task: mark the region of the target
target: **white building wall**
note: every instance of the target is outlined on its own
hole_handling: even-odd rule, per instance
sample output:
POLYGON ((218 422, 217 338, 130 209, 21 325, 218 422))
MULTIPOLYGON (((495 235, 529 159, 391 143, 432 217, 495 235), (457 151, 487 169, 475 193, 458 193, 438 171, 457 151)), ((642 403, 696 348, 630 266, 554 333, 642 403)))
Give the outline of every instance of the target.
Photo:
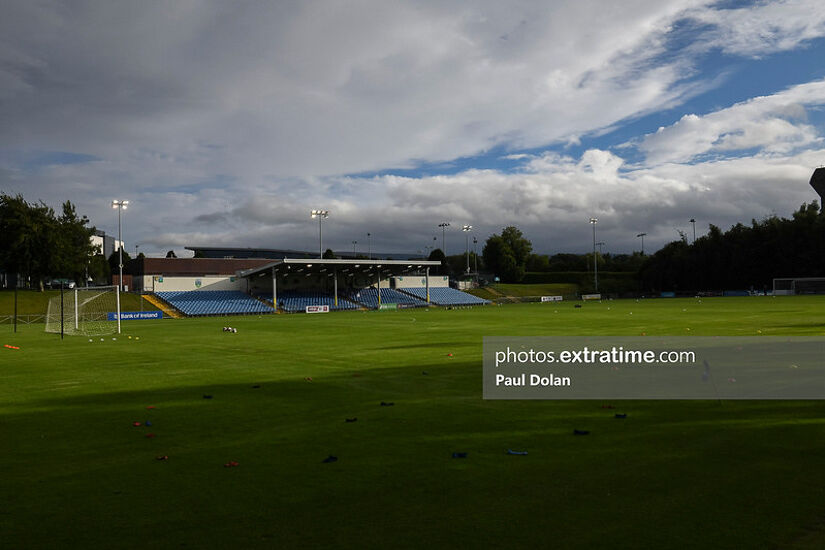
POLYGON ((113 253, 123 246, 123 241, 119 241, 108 236, 92 235, 90 239, 91 244, 97 249, 95 254, 101 254, 108 258, 113 253), (107 240, 111 245, 108 250, 104 250, 107 240))
POLYGON ((163 276, 152 276, 148 275, 141 278, 143 286, 142 291, 149 292, 180 291, 233 290, 246 291, 247 283, 245 279, 232 276, 213 276, 215 275, 197 277, 163 276))
MULTIPOLYGON (((422 275, 418 275, 416 276, 398 276, 393 278, 394 280, 393 288, 422 288, 426 287, 426 278, 422 275)), ((443 287, 449 287, 449 276, 435 276, 431 275, 429 278, 429 284, 430 288, 443 287)))

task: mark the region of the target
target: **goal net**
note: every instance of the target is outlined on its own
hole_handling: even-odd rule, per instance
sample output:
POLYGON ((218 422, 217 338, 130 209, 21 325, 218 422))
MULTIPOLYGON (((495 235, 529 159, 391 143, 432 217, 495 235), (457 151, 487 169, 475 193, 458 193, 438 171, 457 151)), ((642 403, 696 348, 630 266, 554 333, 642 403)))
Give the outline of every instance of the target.
POLYGON ((817 277, 803 277, 801 278, 777 278, 773 279, 773 291, 775 295, 819 294, 825 294, 825 278, 817 277))
POLYGON ((120 314, 119 292, 117 286, 66 289, 59 295, 53 297, 49 300, 46 321, 46 332, 70 335, 100 336, 120 332, 119 318, 120 314))

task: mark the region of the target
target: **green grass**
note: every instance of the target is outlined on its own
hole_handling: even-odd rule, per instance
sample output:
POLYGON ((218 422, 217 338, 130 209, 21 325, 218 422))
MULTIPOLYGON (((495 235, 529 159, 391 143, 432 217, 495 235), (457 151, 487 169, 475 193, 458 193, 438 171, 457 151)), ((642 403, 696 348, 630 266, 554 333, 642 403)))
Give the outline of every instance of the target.
POLYGON ((825 333, 825 298, 816 297, 625 301, 573 304, 524 304, 453 310, 443 309, 124 322, 124 333, 115 340, 46 336, 40 326, 0 327, 0 343, 20 346, 20 351, 0 347, 0 539, 4 548, 421 548, 531 547, 584 548, 820 548, 825 540, 825 405, 821 402, 731 402, 637 401, 616 403, 629 419, 618 422, 595 401, 484 401, 481 397, 481 337, 497 335, 684 335, 732 335, 825 333), (589 437, 572 437, 573 427, 592 430, 589 437), (527 456, 505 455, 507 448, 530 450, 527 456), (451 459, 452 451, 469 451, 468 459, 451 459), (222 333, 224 324, 239 328, 237 334, 222 333), (321 463, 330 453, 340 457, 337 463, 321 463), (222 467, 231 459, 240 462, 237 468, 222 467), (130 425, 150 419, 152 427, 130 425))
POLYGON ((491 291, 490 287, 481 287, 477 288, 469 289, 463 291, 480 298, 488 300, 494 300, 497 298, 501 298, 501 295, 492 291, 491 291))
POLYGON ((577 284, 561 283, 533 284, 501 284, 492 285, 494 289, 506 296, 518 297, 559 295, 566 296, 571 296, 576 294, 578 290, 577 284))
MULTIPOLYGON (((61 295, 59 290, 46 290, 42 292, 35 290, 18 290, 17 295, 17 307, 18 315, 44 315, 47 311, 49 300, 53 297, 61 295)), ((143 311, 154 311, 158 309, 145 300, 141 300, 140 296, 132 293, 121 293, 121 311, 139 311, 142 303, 143 311)), ((15 295, 14 291, 0 291, 0 317, 13 315, 15 295)), ((73 294, 73 290, 67 289, 64 295, 64 299, 69 300, 73 294)))

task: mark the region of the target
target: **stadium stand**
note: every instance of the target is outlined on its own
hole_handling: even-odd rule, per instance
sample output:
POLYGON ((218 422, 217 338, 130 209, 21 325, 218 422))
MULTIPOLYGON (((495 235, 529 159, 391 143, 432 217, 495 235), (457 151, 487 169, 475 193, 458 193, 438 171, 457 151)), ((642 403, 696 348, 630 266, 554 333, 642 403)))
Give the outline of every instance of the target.
MULTIPOLYGON (((427 307, 427 302, 412 295, 403 293, 393 289, 380 288, 381 303, 385 304, 394 303, 410 307, 427 307)), ((366 307, 375 309, 379 307, 378 298, 378 291, 375 289, 369 288, 352 292, 351 299, 362 304, 366 307)))
MULTIPOLYGON (((430 289, 430 301, 435 304, 447 306, 464 305, 482 305, 491 303, 490 301, 482 299, 467 293, 448 287, 435 287, 430 289)), ((426 300, 426 288, 399 288, 400 291, 422 300, 426 300)))
POLYGON ((273 313, 273 308, 240 291, 166 291, 154 293, 158 297, 167 302, 186 315, 191 316, 226 315, 239 314, 273 313))
MULTIPOLYGON (((345 310, 358 309, 358 305, 346 299, 339 295, 337 307, 334 303, 334 296, 321 292, 286 290, 278 292, 278 307, 284 311, 289 312, 305 312, 307 306, 328 305, 330 310, 345 310)), ((272 304, 272 294, 260 294, 260 298, 264 299, 272 304)))

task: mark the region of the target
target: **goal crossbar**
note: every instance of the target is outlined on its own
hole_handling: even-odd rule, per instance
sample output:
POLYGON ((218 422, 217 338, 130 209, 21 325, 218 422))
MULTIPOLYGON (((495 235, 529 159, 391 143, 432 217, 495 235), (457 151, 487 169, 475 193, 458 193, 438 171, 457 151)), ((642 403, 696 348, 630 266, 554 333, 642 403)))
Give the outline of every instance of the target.
POLYGON ((61 289, 61 293, 49 300, 46 318, 46 332, 73 335, 96 336, 121 332, 120 320, 121 314, 119 288, 115 286, 85 287, 70 289, 61 289))

